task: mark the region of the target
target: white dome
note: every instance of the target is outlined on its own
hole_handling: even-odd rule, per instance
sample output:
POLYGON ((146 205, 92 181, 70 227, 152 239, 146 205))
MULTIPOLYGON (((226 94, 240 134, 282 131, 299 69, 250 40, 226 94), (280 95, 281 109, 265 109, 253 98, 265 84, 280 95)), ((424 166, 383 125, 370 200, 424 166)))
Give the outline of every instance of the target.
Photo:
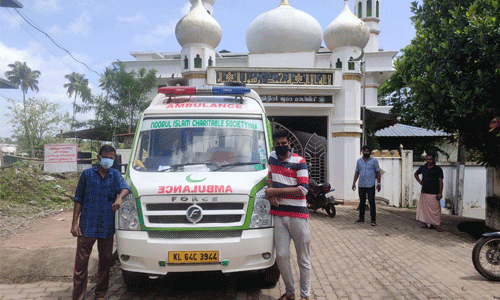
MULTIPOLYGON (((210 3, 213 7, 213 5, 215 1, 216 0, 203 0, 203 2, 205 2, 210 3)), ((190 2, 192 5, 193 6, 195 5, 198 0, 190 0, 190 2)))
POLYGON ((324 33, 324 41, 329 50, 333 51, 336 48, 349 46, 363 48, 367 45, 370 37, 370 31, 367 25, 360 19, 353 14, 349 8, 346 0, 344 8, 340 15, 328 25, 324 33))
POLYGON ((320 48, 322 41, 322 29, 317 20, 310 15, 304 12, 291 7, 287 0, 282 0, 282 3, 276 8, 259 15, 250 25, 246 34, 246 39, 247 47, 250 53, 295 52, 312 51, 316 51, 320 48))
POLYGON ((177 23, 175 31, 176 37, 180 45, 183 46, 187 44, 206 44, 215 49, 220 43, 222 35, 222 31, 219 24, 205 9, 201 1, 202 0, 195 0, 197 1, 194 5, 193 9, 188 13, 177 23))

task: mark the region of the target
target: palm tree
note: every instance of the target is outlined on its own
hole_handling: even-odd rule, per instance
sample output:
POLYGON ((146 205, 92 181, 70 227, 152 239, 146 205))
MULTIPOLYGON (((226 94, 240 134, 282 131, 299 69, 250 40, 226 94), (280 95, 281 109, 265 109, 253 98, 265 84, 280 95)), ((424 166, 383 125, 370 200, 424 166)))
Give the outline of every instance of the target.
POLYGON ((41 74, 41 72, 37 70, 32 70, 27 66, 26 62, 22 63, 17 60, 14 64, 10 64, 7 66, 13 69, 5 72, 5 75, 9 81, 20 86, 23 93, 23 98, 24 120, 25 131, 27 136, 30 143, 32 155, 34 150, 33 143, 30 130, 29 130, 27 113, 25 96, 29 88, 30 89, 35 92, 39 92, 38 83, 38 78, 41 74))
POLYGON ((88 88, 88 79, 85 79, 85 75, 74 72, 73 73, 65 75, 65 78, 69 80, 69 83, 64 84, 64 88, 67 88, 67 93, 70 98, 74 95, 73 110, 72 123, 71 127, 73 131, 74 130, 76 110, 76 101, 78 96, 84 95, 88 88))
POLYGON ((113 82, 113 78, 116 72, 115 73, 115 68, 106 67, 104 73, 102 73, 100 78, 98 79, 101 84, 98 86, 100 87, 106 91, 107 96, 109 96, 110 91, 112 87, 113 82))

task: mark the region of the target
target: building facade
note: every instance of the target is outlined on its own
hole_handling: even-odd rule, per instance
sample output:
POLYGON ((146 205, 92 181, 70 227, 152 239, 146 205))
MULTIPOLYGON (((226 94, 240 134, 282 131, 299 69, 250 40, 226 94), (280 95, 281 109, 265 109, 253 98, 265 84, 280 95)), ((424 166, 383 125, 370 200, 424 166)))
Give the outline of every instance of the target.
POLYGON ((381 0, 355 0, 355 13, 351 11, 347 0, 342 11, 323 31, 320 25, 314 17, 293 7, 288 0, 276 0, 277 7, 256 17, 246 30, 247 53, 234 53, 216 50, 222 36, 222 29, 214 17, 214 0, 191 0, 191 10, 178 22, 175 33, 180 46, 179 52, 130 52, 135 60, 123 62, 128 71, 143 68, 157 70, 158 86, 176 86, 222 85, 228 82, 240 82, 255 90, 262 98, 269 119, 275 128, 286 128, 290 133, 294 150, 311 164, 311 174, 316 181, 329 182, 335 190, 335 198, 350 201, 358 196, 351 188, 356 161, 359 157, 362 134, 362 107, 387 113, 390 107, 377 107, 377 90, 394 72, 392 60, 398 51, 380 51, 378 45, 381 0), (327 48, 320 47, 324 41, 327 48))

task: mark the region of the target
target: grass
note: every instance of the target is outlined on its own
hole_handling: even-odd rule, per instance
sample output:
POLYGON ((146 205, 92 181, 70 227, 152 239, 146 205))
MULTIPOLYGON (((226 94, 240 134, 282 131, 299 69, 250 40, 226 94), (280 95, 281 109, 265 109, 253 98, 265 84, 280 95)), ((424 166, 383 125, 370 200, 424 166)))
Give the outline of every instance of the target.
POLYGON ((24 166, 22 167, 13 167, 0 170, 0 212, 5 215, 10 216, 26 216, 48 210, 70 209, 73 205, 72 200, 80 174, 74 174, 66 176, 57 176, 54 174, 43 173, 40 169, 35 166, 24 166))

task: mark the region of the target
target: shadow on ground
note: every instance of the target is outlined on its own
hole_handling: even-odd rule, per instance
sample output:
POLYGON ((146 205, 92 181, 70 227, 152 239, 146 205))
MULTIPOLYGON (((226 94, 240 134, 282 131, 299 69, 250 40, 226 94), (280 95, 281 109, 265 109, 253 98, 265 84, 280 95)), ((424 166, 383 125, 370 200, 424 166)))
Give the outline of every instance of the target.
POLYGON ((219 272, 197 272, 193 273, 170 273, 163 277, 153 280, 148 280, 139 286, 127 288, 129 296, 140 296, 146 294, 157 297, 165 296, 182 299, 187 298, 195 300, 222 299, 236 299, 238 294, 242 292, 255 298, 262 299, 267 299, 266 296, 261 294, 262 287, 259 283, 258 277, 254 274, 250 273, 237 273, 229 275, 225 275, 219 272), (215 285, 218 289, 213 289, 215 285))

